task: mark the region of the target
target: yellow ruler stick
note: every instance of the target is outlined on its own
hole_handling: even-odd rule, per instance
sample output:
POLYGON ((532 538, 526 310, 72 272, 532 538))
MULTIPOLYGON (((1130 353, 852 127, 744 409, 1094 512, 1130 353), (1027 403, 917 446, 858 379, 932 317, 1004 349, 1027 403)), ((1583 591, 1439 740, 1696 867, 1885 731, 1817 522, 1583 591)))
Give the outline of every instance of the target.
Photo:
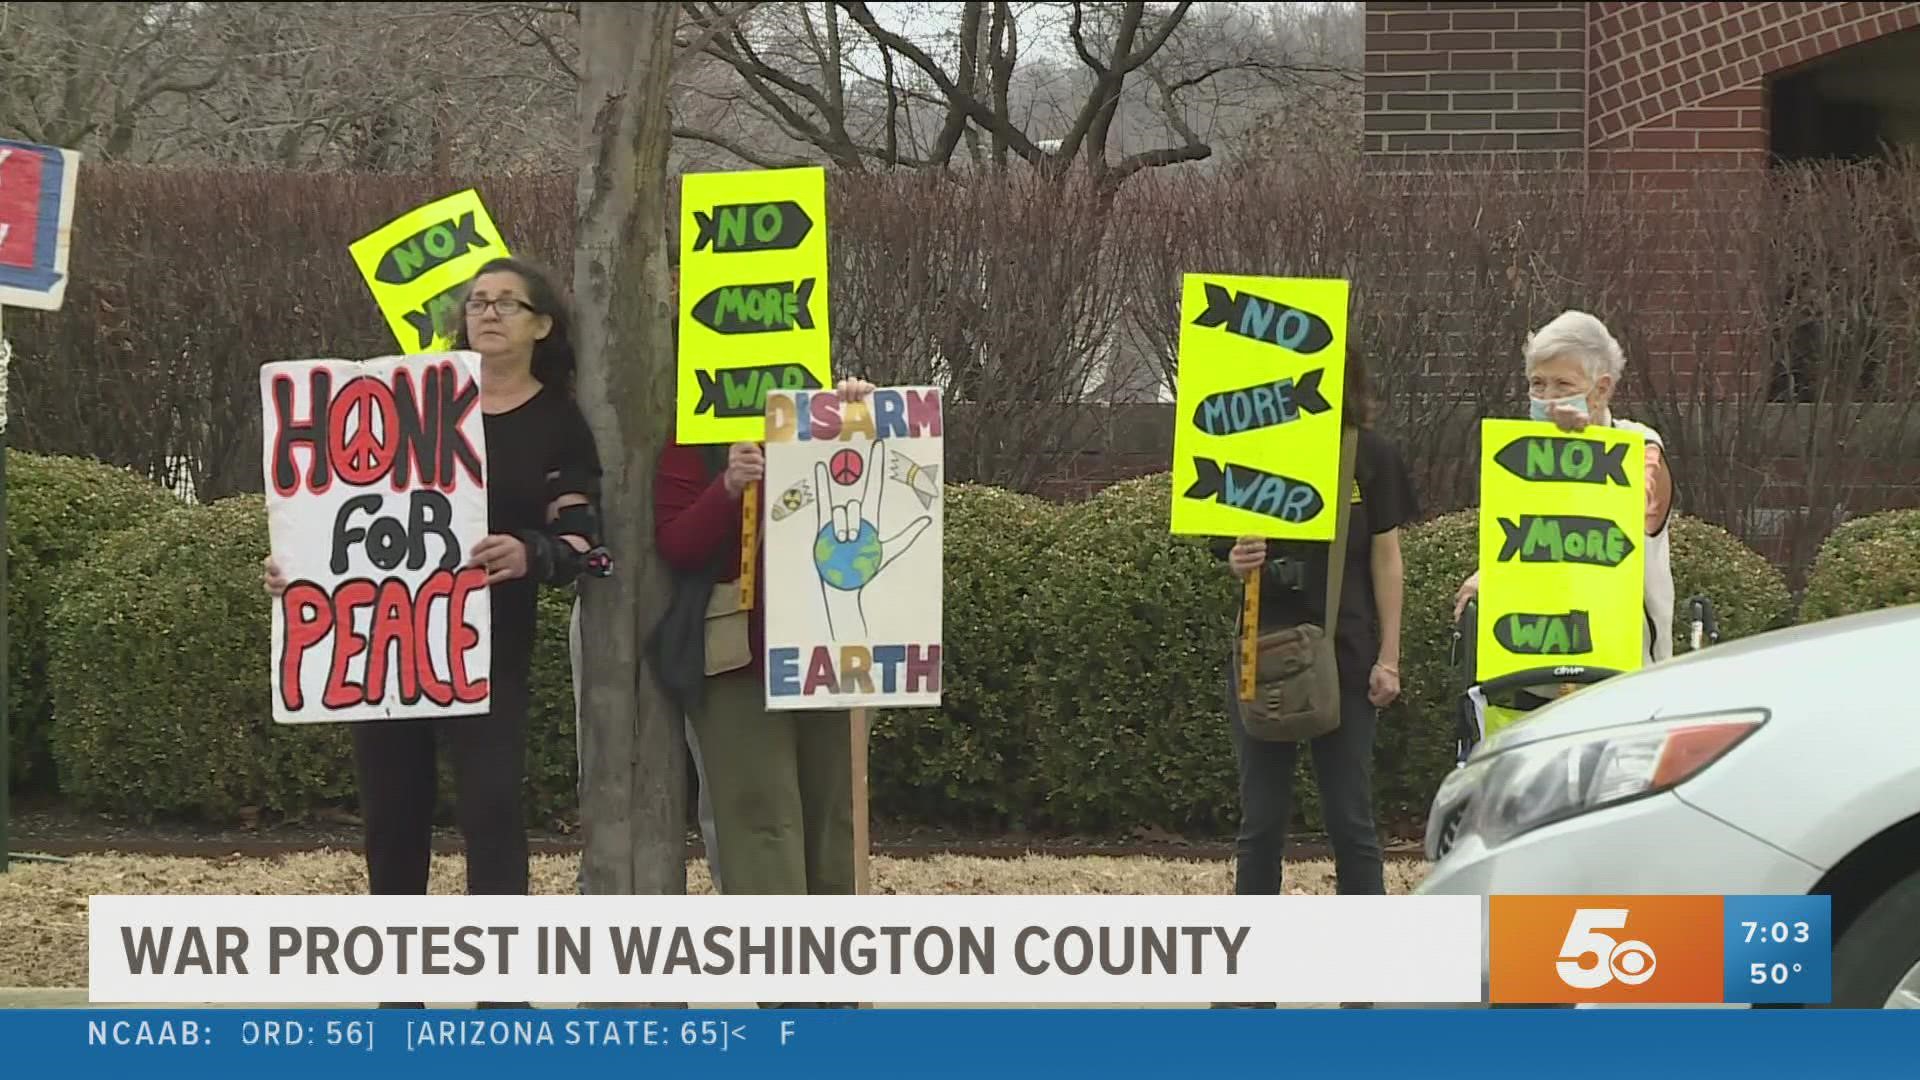
POLYGON ((739 581, 741 592, 740 611, 752 610, 756 588, 756 575, 760 494, 759 485, 747 486, 742 497, 741 560, 739 581))
POLYGON ((1248 575, 1244 583, 1239 678, 1239 701, 1250 702, 1255 699, 1260 611, 1260 571, 1248 575))

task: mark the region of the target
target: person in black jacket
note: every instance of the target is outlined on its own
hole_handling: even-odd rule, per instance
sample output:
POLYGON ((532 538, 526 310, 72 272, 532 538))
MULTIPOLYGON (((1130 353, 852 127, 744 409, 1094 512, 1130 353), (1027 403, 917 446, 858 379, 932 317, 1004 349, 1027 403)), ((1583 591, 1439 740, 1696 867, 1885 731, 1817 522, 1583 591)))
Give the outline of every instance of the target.
MULTIPOLYGON (((491 705, 486 715, 358 722, 351 727, 371 893, 424 895, 428 886, 438 755, 452 764, 458 823, 466 843, 468 893, 526 895, 529 882, 529 853, 523 806, 530 668, 536 633, 536 590, 541 584, 564 585, 590 570, 585 556, 600 544, 597 505, 602 471, 593 436, 573 396, 575 360, 566 305, 548 275, 516 259, 496 259, 484 265, 469 284, 453 346, 481 356, 489 534, 464 555, 488 572, 491 619, 491 705)), ((278 598, 289 584, 271 555, 265 565, 265 589, 278 598)))
MULTIPOLYGON (((1418 507, 1406 463, 1393 443, 1370 428, 1374 405, 1362 360, 1351 353, 1346 360, 1344 422, 1358 429, 1354 491, 1340 494, 1352 500, 1341 556, 1347 560, 1333 637, 1342 696, 1339 727, 1309 743, 1326 826, 1335 855, 1337 890, 1343 894, 1384 894, 1383 858, 1373 811, 1371 785, 1373 742, 1379 711, 1398 698, 1403 575, 1399 530, 1414 520, 1418 507)), ((1283 861, 1293 809, 1292 786, 1299 747, 1295 743, 1253 740, 1241 722, 1235 664, 1229 667, 1228 709, 1239 766, 1241 821, 1236 840, 1236 893, 1272 896, 1281 890, 1283 861)), ((1311 622, 1323 626, 1329 544, 1269 542, 1257 537, 1243 537, 1229 547, 1222 541, 1214 549, 1239 579, 1262 571, 1261 628, 1276 629, 1311 622)))

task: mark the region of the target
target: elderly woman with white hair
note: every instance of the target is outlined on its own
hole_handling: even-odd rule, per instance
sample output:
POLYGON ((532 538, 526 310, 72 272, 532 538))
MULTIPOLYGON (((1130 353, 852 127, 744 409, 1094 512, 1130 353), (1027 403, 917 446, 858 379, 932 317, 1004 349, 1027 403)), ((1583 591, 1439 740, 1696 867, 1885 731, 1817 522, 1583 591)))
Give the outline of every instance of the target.
MULTIPOLYGON (((1576 433, 1591 424, 1636 432, 1645 437, 1645 662, 1652 663, 1671 658, 1674 596, 1670 557, 1669 517, 1672 503, 1672 483, 1661 436, 1649 426, 1615 416, 1610 405, 1624 372, 1625 358, 1616 340, 1599 319, 1583 311, 1567 310, 1529 336, 1522 349, 1533 420, 1551 421, 1563 430, 1576 433)), ((1478 593, 1477 571, 1464 582, 1457 594, 1454 617, 1457 622, 1468 601, 1478 593)))

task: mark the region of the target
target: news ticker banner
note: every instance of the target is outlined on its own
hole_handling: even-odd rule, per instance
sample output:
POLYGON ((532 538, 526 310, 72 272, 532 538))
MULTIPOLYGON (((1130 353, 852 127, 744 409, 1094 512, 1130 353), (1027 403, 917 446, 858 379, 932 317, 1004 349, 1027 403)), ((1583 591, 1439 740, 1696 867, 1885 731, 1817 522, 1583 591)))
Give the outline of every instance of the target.
POLYGON ((97 896, 89 911, 89 1000, 117 1004, 290 1004, 398 1001, 669 1002, 848 1001, 903 1004, 1111 1004, 1259 1001, 1479 1002, 1482 994, 1483 902, 1480 897, 976 896, 463 897, 459 896, 97 896))
POLYGON ((5 1069, 21 1077, 139 1076, 143 1080, 237 1076, 378 1078, 453 1075, 469 1080, 540 1075, 678 1077, 851 1076, 883 1071, 915 1077, 1219 1076, 1221 1067, 1244 1066, 1250 1075, 1303 1075, 1357 1078, 1471 1077, 1475 1080, 1613 1080, 1630 1076, 1802 1080, 1812 1077, 1909 1075, 1913 1068, 1913 1019, 1892 1011, 1623 1010, 1345 1010, 991 1009, 741 1010, 340 1011, 336 1010, 0 1010, 5 1069))
POLYGON ((1090 896, 632 897, 98 896, 89 907, 89 998, 111 1004, 292 1004, 409 1001, 659 1002, 856 1001, 891 1004, 1166 1004, 1202 1002, 1579 1003, 1659 1005, 1709 1003, 1824 1004, 1831 998, 1831 912, 1827 897, 1755 896, 1496 897, 1432 896, 1090 896))

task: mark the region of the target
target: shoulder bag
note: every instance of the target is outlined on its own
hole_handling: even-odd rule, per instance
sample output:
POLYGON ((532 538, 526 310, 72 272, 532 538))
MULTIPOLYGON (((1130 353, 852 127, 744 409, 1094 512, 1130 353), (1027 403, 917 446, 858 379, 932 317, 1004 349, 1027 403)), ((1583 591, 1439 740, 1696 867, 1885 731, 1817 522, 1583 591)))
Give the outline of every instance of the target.
POLYGON ((1340 723, 1340 688, 1334 640, 1346 558, 1346 537, 1354 482, 1357 430, 1349 429, 1343 433, 1336 501, 1336 532, 1329 548, 1324 626, 1307 623, 1261 633, 1258 639, 1254 700, 1238 702, 1245 731, 1256 740, 1278 742, 1304 742, 1336 730, 1340 723))

